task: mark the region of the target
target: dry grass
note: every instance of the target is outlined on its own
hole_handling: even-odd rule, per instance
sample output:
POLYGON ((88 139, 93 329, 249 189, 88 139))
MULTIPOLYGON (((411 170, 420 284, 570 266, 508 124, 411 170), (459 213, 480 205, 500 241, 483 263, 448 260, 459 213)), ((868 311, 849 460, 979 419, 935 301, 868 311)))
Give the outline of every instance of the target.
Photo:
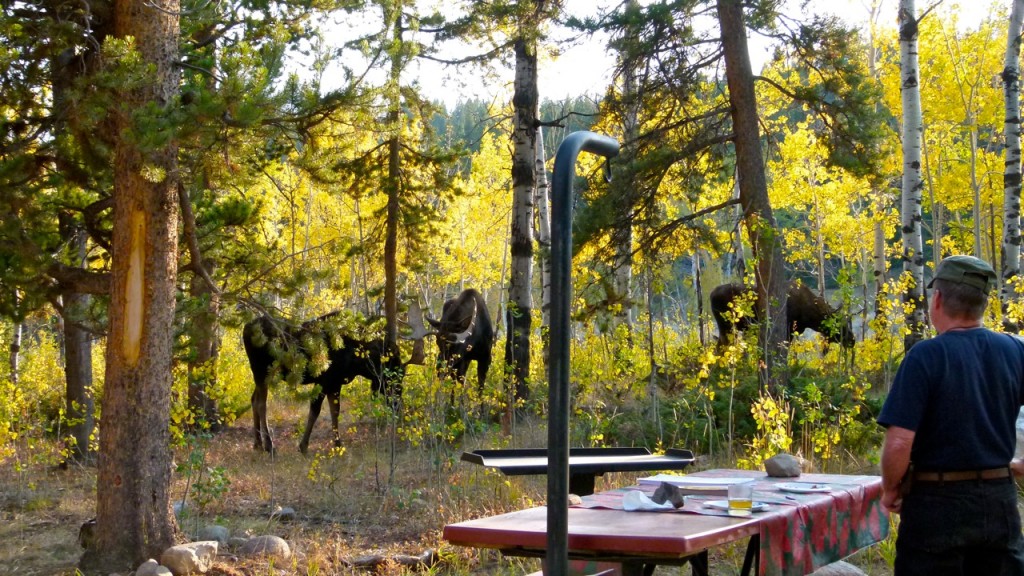
MULTIPOLYGON (((217 572, 223 575, 287 575, 366 574, 368 569, 351 565, 369 556, 381 556, 387 561, 376 566, 377 574, 396 575, 415 570, 394 561, 399 555, 416 555, 434 549, 441 560, 429 572, 520 576, 539 568, 539 560, 506 558, 494 552, 447 546, 440 537, 445 523, 537 505, 543 501, 546 489, 545 477, 508 477, 458 461, 462 450, 499 447, 535 447, 547 444, 543 423, 526 422, 509 439, 493 431, 463 438, 461 446, 393 443, 391 433, 373 421, 343 423, 343 451, 331 451, 327 421, 322 418, 314 433, 309 456, 299 454, 296 423, 305 420, 305 405, 278 402, 270 409, 278 452, 274 457, 252 450, 251 421, 240 421, 214 437, 201 453, 207 466, 224 468, 231 486, 199 513, 196 508, 179 523, 185 539, 200 525, 219 523, 235 535, 275 534, 288 540, 294 555, 288 565, 271 565, 262 560, 242 559, 223 553, 217 572), (269 519, 278 505, 295 509, 298 519, 288 524, 269 519)), ((0 471, 0 572, 21 575, 72 575, 81 551, 76 539, 81 523, 94 516, 95 468, 79 467, 62 470, 41 463, 15 470, 5 465, 0 471)), ((713 574, 736 574, 742 561, 742 547, 714 549, 712 562, 713 574)), ((631 484, 637 474, 611 474, 597 478, 597 490, 631 484)), ((173 497, 180 500, 193 480, 175 473, 173 497)), ((689 568, 658 568, 658 575, 689 574, 689 568)), ((188 449, 181 449, 174 455, 178 464, 188 459, 188 449)), ((878 566, 878 562, 869 557, 864 564, 878 566)), ((886 573, 869 568, 871 575, 886 573)))
MULTIPOLYGON (((498 512, 541 501, 546 486, 540 477, 511 480, 458 461, 462 447, 413 445, 394 441, 386 425, 370 421, 342 423, 343 451, 331 451, 328 420, 321 415, 307 457, 298 453, 297 423, 305 421, 305 404, 276 402, 271 408, 271 421, 278 449, 275 457, 252 449, 251 420, 239 421, 214 437, 201 452, 207 467, 223 467, 230 484, 226 492, 199 511, 190 500, 191 511, 179 520, 184 540, 200 526, 219 523, 236 535, 276 534, 288 540, 294 555, 288 566, 272 566, 263 561, 222 556, 222 563, 248 575, 365 573, 365 569, 349 565, 369 556, 382 555, 387 562, 377 566, 377 573, 399 573, 410 570, 392 561, 399 555, 418 555, 428 550, 437 550, 446 569, 522 574, 534 561, 507 560, 491 554, 447 547, 440 538, 444 524, 482 514, 498 512), (296 511, 296 521, 283 524, 269 518, 276 507, 290 507, 296 511)), ((24 450, 18 461, 24 463, 33 459, 40 463, 0 467, 0 573, 24 575, 71 575, 81 553, 77 538, 81 524, 95 515, 95 468, 81 466, 62 470, 53 466, 54 455, 40 456, 24 450)), ((180 501, 195 479, 176 472, 171 494, 180 501)), ((482 438, 464 439, 471 449, 494 445, 482 438)), ((519 436, 520 446, 543 446, 543 440, 519 436)), ((176 450, 175 463, 188 461, 189 449, 176 450)), ((536 433, 536 426, 522 426, 524 434, 536 433)))

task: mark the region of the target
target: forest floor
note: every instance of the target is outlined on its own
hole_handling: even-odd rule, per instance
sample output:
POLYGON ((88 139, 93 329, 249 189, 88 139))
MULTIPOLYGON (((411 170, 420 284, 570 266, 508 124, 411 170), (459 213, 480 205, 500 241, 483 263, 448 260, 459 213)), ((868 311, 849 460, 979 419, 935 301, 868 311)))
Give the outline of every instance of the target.
MULTIPOLYGON (((547 487, 544 477, 521 476, 510 478, 458 460, 462 450, 499 447, 533 447, 545 445, 543 423, 524 423, 502 444, 496 431, 464 438, 461 446, 429 447, 387 440, 392 436, 369 422, 342 423, 343 450, 330 450, 329 425, 323 415, 315 430, 308 457, 299 453, 295 423, 304 421, 305 405, 276 403, 270 410, 278 449, 274 457, 252 449, 251 419, 242 419, 215 436, 201 450, 182 448, 174 453, 178 469, 189 462, 202 462, 203 477, 175 471, 172 495, 176 501, 188 494, 189 513, 178 521, 184 542, 203 525, 217 524, 228 528, 233 536, 274 534, 287 540, 293 557, 285 563, 238 557, 223 548, 212 574, 234 576, 377 574, 387 576, 416 573, 453 575, 522 576, 540 568, 540 560, 508 558, 494 552, 448 546, 440 536, 445 523, 542 504, 547 487), (407 567, 396 561, 402 556, 417 556, 433 550, 438 562, 431 567, 407 567), (296 518, 285 524, 269 518, 279 506, 295 509, 296 518)), ((79 527, 95 515, 96 467, 78 466, 60 469, 25 450, 14 465, 5 462, 0 469, 0 573, 22 576, 73 576, 82 550, 78 542, 79 527)), ((744 551, 739 545, 714 549, 711 554, 712 575, 738 574, 744 551)), ((883 543, 858 553, 850 561, 872 576, 889 575, 883 543)), ((597 490, 630 485, 638 475, 611 473, 597 479, 597 490)), ((690 567, 658 567, 657 576, 689 575, 690 567)))

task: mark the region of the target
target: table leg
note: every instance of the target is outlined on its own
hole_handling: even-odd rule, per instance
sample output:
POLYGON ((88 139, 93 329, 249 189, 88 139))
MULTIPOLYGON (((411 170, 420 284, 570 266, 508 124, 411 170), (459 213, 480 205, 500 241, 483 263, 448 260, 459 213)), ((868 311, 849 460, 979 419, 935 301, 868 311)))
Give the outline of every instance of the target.
POLYGON ((689 558, 693 576, 709 576, 709 560, 708 551, 706 550, 689 558))
POLYGON ((622 563, 621 572, 621 576, 649 576, 648 567, 653 571, 653 565, 646 565, 640 561, 627 561, 622 563))
POLYGON ((750 576, 752 567, 754 570, 754 575, 759 574, 760 544, 760 538, 759 534, 754 534, 749 540, 744 560, 741 576, 750 576))
POLYGON ((583 474, 570 474, 569 485, 569 493, 581 496, 590 495, 594 493, 595 481, 596 474, 592 473, 587 473, 583 474))

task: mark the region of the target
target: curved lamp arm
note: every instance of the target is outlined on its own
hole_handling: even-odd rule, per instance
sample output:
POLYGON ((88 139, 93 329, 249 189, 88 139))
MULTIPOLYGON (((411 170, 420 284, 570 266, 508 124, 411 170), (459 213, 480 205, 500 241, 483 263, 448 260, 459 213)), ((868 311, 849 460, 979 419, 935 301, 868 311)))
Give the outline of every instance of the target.
MULTIPOLYGON (((551 256, 552 260, 551 283, 551 319, 549 349, 549 378, 547 536, 546 576, 565 576, 568 572, 569 419, 570 311, 572 291, 571 273, 573 184, 577 156, 584 151, 610 158, 619 154, 619 143, 610 137, 586 131, 579 131, 568 135, 559 146, 555 159, 552 189, 551 256)), ((610 180, 610 171, 606 171, 606 179, 610 180)))

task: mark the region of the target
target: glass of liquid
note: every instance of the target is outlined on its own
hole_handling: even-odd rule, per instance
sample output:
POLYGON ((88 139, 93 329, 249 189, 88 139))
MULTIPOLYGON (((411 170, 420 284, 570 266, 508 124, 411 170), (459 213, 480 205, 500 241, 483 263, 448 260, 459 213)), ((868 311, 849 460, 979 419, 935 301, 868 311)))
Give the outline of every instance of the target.
POLYGON ((728 510, 730 516, 750 516, 752 512, 753 496, 753 481, 730 484, 728 490, 728 510))

